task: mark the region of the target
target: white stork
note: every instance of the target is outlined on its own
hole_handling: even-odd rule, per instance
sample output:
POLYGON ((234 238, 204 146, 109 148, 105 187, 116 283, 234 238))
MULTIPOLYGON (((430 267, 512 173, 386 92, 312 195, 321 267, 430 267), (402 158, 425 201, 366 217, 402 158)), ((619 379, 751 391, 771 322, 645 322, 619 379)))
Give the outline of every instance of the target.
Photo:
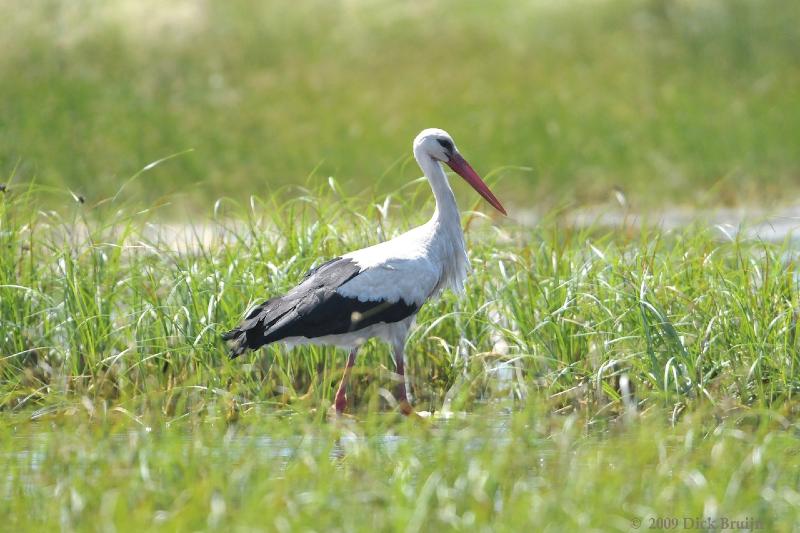
POLYGON ((425 302, 437 296, 446 288, 462 293, 469 266, 459 212, 451 187, 440 163, 446 163, 495 208, 505 215, 506 211, 487 186, 457 150, 451 136, 441 129, 425 129, 414 139, 413 150, 414 156, 429 182, 435 197, 436 207, 432 218, 426 223, 390 240, 332 259, 309 271, 298 285, 284 295, 271 298, 250 311, 240 325, 222 336, 230 345, 230 358, 271 343, 332 345, 349 349, 349 356, 335 399, 336 413, 344 412, 347 402, 345 389, 360 346, 375 336, 390 344, 400 379, 396 394, 402 413, 409 414, 413 412, 409 403, 404 368, 404 345, 417 313, 425 302))

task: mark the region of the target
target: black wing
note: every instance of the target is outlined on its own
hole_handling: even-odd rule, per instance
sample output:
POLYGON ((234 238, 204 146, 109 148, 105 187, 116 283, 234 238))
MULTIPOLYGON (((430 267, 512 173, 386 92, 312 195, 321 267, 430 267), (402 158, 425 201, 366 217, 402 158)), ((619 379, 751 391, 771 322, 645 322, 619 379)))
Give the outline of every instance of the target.
POLYGON ((283 296, 272 298, 252 310, 238 327, 222 335, 223 339, 231 342, 230 358, 234 358, 250 349, 256 349, 264 345, 290 337, 314 338, 357 331, 373 324, 398 322, 416 313, 420 307, 405 302, 401 299, 394 303, 386 301, 361 301, 356 298, 344 297, 337 292, 338 288, 362 271, 352 259, 335 258, 309 271, 300 284, 283 296))

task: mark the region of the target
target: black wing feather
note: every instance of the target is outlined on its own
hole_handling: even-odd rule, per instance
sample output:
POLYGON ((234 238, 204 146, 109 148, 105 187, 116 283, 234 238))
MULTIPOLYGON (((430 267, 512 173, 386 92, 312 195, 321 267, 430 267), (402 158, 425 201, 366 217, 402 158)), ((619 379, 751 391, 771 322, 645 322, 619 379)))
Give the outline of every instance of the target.
POLYGON ((352 259, 336 258, 308 271, 300 284, 283 296, 272 298, 252 310, 237 328, 222 335, 223 339, 231 342, 230 358, 234 358, 250 349, 255 350, 264 345, 290 337, 300 337, 313 338, 352 332, 380 322, 390 323, 402 320, 416 313, 420 307, 400 300, 396 302, 378 301, 362 301, 340 295, 336 290, 362 271, 352 259))

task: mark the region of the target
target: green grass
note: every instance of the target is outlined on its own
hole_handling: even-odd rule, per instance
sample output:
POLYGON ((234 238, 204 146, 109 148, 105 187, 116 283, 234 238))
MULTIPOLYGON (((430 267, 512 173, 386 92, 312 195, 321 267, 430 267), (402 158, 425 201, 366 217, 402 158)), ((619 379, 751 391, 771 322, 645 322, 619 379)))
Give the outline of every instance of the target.
POLYGON ((69 188, 94 201, 116 192, 120 179, 160 157, 190 149, 194 151, 129 186, 149 204, 164 193, 184 195, 179 202, 200 206, 224 194, 246 203, 248 194, 270 195, 283 185, 305 183, 309 173, 322 180, 330 174, 355 189, 390 190, 419 175, 415 165, 408 163, 412 137, 425 126, 448 128, 480 172, 502 168, 501 196, 520 198, 518 205, 557 203, 565 197, 586 202, 606 200, 613 186, 622 187, 636 205, 671 202, 694 204, 780 200, 798 191, 800 128, 800 9, 794 0, 756 0, 548 2, 544 1, 344 2, 313 1, 256 3, 247 1, 98 3, 82 0, 67 3, 40 1, 0 6, 4 27, 0 42, 0 172, 7 176, 18 166, 18 179, 69 188))
MULTIPOLYGON (((533 230, 465 216, 474 271, 463 299, 450 295, 423 308, 408 347, 408 371, 417 409, 456 412, 455 420, 424 423, 399 418, 382 389, 392 389, 391 359, 384 346, 370 343, 360 356, 349 395, 355 420, 336 423, 325 421, 345 355, 330 349, 267 350, 230 362, 218 334, 237 321, 248 304, 290 287, 316 260, 387 237, 424 219, 409 206, 391 202, 385 219, 375 202, 340 196, 334 183, 286 203, 270 197, 246 206, 220 201, 208 218, 219 237, 181 244, 189 253, 153 238, 148 221, 158 216, 118 199, 94 207, 78 203, 57 212, 41 210, 42 193, 36 189, 6 192, 0 205, 0 422, 5 437, 0 445, 0 510, 16 529, 90 529, 99 521, 128 531, 148 526, 181 531, 217 527, 295 529, 415 529, 492 527, 512 531, 524 526, 628 530, 632 519, 700 517, 761 520, 769 530, 791 530, 798 518, 798 393, 797 284, 792 246, 724 238, 722 233, 695 227, 679 231, 574 229, 553 214, 533 230), (514 369, 508 383, 496 377, 503 366, 514 369), (505 355, 493 350, 499 335, 509 346, 505 355)), ((426 191, 426 183, 406 187, 412 199, 426 191)))
MULTIPOLYGON (((643 409, 658 405, 679 409, 701 402, 770 406, 791 402, 798 391, 797 282, 791 242, 781 245, 729 238, 715 229, 689 228, 682 231, 577 229, 560 224, 556 214, 534 230, 505 223, 495 227, 471 216, 466 218, 474 271, 463 299, 450 294, 422 309, 408 352, 413 391, 421 406, 433 410, 448 391, 468 404, 488 390, 484 374, 505 357, 523 373, 514 383, 518 395, 564 392, 564 408, 579 408, 572 396, 588 398, 599 411, 622 406, 618 380, 626 375, 643 409), (499 337, 511 347, 506 357, 492 351, 499 337)), ((2 338, 0 405, 15 409, 73 395, 130 400, 156 391, 187 401, 202 394, 195 385, 228 390, 242 402, 265 400, 314 387, 314 405, 330 398, 330 385, 337 377, 342 354, 323 348, 305 348, 299 353, 274 348, 244 361, 226 362, 218 334, 236 323, 248 306, 293 286, 304 272, 322 260, 391 236, 425 219, 405 205, 390 202, 384 219, 378 203, 340 197, 335 186, 282 203, 274 199, 254 200, 250 208, 226 202, 217 203, 209 222, 215 236, 203 239, 188 232, 185 243, 159 241, 149 221, 157 211, 139 212, 113 201, 92 208, 80 203, 62 213, 38 210, 36 191, 6 194, 0 207, 2 338)), ((356 379, 357 397, 373 397, 391 365, 387 350, 376 343, 359 358, 365 372, 356 379)), ((427 183, 406 187, 412 198, 427 190, 427 183)))

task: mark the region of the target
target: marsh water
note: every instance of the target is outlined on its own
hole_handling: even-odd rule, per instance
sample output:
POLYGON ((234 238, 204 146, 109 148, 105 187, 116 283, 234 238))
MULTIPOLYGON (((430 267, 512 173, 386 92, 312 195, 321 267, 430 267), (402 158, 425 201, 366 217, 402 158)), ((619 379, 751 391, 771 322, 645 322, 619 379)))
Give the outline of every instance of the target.
MULTIPOLYGON (((40 488, 42 483, 52 482, 57 471, 52 468, 53 463, 69 458, 71 469, 99 468, 105 454, 110 464, 126 456, 139 465, 139 475, 148 478, 147 451, 166 447, 180 453, 173 459, 179 462, 192 462, 194 456, 201 455, 206 466, 220 469, 250 461, 269 463, 275 476, 280 476, 290 462, 309 457, 329 459, 334 464, 365 453, 374 453, 389 461, 411 455, 420 457, 431 456, 434 448, 450 438, 450 432, 462 432, 457 439, 465 452, 504 445, 510 441, 512 411, 508 409, 492 410, 492 416, 464 413, 436 414, 416 420, 406 420, 391 412, 370 414, 367 422, 351 416, 335 417, 316 422, 267 416, 259 420, 250 420, 246 426, 211 420, 197 424, 163 424, 159 427, 116 421, 88 421, 79 416, 28 422, 21 420, 7 428, 0 445, 0 462, 8 469, 0 496, 11 499, 17 490, 27 491, 40 488), (423 433, 406 433, 408 424, 412 427, 418 424, 423 433)), ((548 454, 548 439, 541 438, 542 461, 548 454)))

